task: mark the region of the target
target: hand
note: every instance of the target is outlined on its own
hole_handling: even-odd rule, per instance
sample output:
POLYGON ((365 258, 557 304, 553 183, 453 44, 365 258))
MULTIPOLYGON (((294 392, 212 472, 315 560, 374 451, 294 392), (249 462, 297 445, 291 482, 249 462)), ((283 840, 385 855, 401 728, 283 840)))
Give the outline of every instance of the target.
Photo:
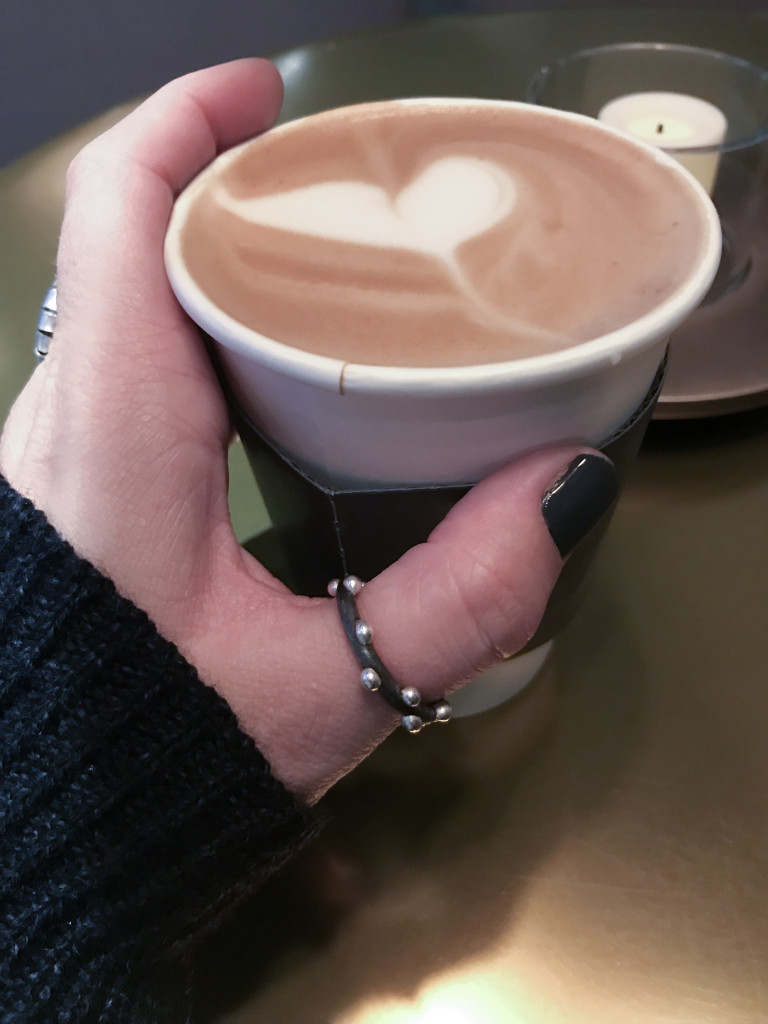
MULTIPOLYGON (((171 83, 81 152, 68 171, 66 208, 58 256, 58 319, 51 351, 15 403, 0 443, 0 468, 11 484, 31 499, 78 552, 113 579, 120 592, 140 606, 229 704, 287 786, 306 800, 314 800, 379 742, 397 721, 383 701, 363 691, 332 600, 295 597, 236 543, 227 507, 228 414, 198 333, 174 299, 163 268, 163 238, 174 197, 218 152, 267 128, 278 114, 283 89, 277 72, 267 61, 250 59, 196 73, 171 83)), ((541 514, 541 496, 564 471, 577 451, 562 449, 527 458, 480 483, 429 537, 366 587, 358 605, 376 628, 377 650, 395 676, 433 699, 519 647, 533 634, 562 562, 541 514)))

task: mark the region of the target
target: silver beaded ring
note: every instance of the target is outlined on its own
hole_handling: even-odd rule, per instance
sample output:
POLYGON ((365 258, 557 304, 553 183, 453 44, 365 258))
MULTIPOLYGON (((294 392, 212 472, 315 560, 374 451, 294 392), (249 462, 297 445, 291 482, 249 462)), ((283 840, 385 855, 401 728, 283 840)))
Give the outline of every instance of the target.
POLYGON ((447 700, 440 699, 432 703, 423 702, 419 691, 414 687, 400 687, 383 664, 373 646, 373 632, 371 626, 364 620, 360 618, 355 598, 365 585, 357 576, 349 575, 342 580, 334 579, 328 585, 328 593, 335 598, 344 630, 351 647, 361 665, 360 681, 367 691, 380 693, 401 716, 401 723, 407 731, 414 734, 419 732, 427 725, 439 722, 447 722, 451 716, 451 706, 447 700))
POLYGON ((39 312, 35 340, 35 355, 37 363, 41 363, 48 353, 55 327, 57 314, 57 283, 55 278, 45 296, 39 312))

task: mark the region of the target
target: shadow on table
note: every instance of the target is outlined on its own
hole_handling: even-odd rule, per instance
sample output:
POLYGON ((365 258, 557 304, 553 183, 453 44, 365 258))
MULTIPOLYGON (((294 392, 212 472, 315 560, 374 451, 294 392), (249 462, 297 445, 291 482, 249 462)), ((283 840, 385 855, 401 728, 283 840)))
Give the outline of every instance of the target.
POLYGON ((631 759, 643 727, 644 682, 635 643, 617 617, 612 593, 599 589, 590 593, 591 615, 575 621, 557 642, 550 662, 526 692, 495 711, 413 737, 398 733, 328 795, 323 805, 332 820, 321 840, 255 898, 207 945, 198 963, 199 1014, 208 1023, 239 1006, 238 1021, 288 1019, 294 1024, 338 1020, 355 1004, 378 996, 408 999, 434 973, 477 957, 513 931, 516 909, 529 881, 566 838, 576 835, 610 796, 631 759))
POLYGON ((760 408, 740 413, 702 419, 659 421, 652 422, 645 437, 639 461, 633 471, 631 497, 656 496, 663 493, 664 497, 697 499, 710 495, 725 493, 752 486, 756 478, 765 476, 765 444, 768 437, 768 408, 760 408))

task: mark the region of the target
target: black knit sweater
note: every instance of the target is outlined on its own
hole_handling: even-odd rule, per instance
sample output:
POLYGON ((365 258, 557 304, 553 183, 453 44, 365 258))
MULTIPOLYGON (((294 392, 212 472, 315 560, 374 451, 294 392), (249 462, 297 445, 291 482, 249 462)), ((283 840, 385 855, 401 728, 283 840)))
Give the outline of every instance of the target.
POLYGON ((187 956, 195 942, 231 906, 252 892, 312 831, 308 815, 273 777, 253 742, 240 731, 230 709, 156 629, 145 614, 117 593, 111 581, 74 553, 33 506, 0 479, 0 1023, 182 1022, 188 1015, 187 956))

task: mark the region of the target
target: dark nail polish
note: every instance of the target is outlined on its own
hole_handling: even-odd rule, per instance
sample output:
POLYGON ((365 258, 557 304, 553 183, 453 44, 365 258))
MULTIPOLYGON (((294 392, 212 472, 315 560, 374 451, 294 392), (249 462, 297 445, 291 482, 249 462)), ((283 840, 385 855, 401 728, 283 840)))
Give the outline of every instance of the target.
POLYGON ((618 497, 619 489, 618 480, 612 463, 606 459, 586 453, 574 459, 560 478, 546 493, 542 500, 542 512, 549 531, 561 555, 565 558, 596 525, 611 508, 618 497))

